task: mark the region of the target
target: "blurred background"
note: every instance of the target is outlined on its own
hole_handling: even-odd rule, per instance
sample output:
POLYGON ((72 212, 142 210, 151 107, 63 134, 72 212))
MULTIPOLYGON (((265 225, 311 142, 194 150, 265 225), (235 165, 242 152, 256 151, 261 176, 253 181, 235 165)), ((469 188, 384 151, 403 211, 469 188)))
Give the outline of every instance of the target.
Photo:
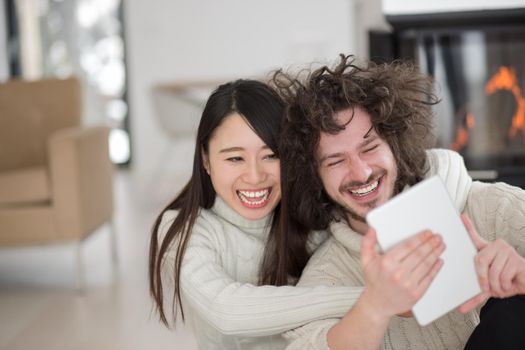
POLYGON ((191 173, 195 131, 205 99, 217 84, 239 78, 265 79, 273 69, 296 69, 334 62, 340 52, 381 62, 402 58, 415 61, 425 73, 432 75, 443 103, 436 109, 436 145, 461 151, 473 176, 486 181, 503 180, 523 187, 525 179, 525 67, 525 0, 459 0, 428 4, 413 0, 150 0, 3 0, 0 4, 0 349, 196 349, 190 329, 181 324, 171 331, 159 324, 147 291, 147 259, 150 230, 157 215, 185 184, 191 173))

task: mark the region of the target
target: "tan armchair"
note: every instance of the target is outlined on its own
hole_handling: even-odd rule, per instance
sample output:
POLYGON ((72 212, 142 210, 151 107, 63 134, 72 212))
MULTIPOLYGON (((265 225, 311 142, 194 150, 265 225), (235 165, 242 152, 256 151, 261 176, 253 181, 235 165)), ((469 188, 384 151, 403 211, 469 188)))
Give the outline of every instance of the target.
MULTIPOLYGON (((83 271, 80 257, 81 241, 103 224, 111 222, 113 208, 112 197, 112 165, 108 156, 108 127, 81 127, 81 85, 76 78, 64 80, 52 79, 31 82, 21 81, 10 81, 0 85, 0 246, 15 246, 67 242, 78 242, 76 259, 79 289, 83 287, 83 271)), ((112 260, 116 262, 115 234, 111 228, 112 260)))

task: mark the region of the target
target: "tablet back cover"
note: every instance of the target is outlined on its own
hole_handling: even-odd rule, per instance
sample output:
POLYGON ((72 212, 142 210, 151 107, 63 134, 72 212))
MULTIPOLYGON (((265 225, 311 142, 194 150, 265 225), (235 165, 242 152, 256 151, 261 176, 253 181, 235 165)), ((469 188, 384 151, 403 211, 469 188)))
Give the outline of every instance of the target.
POLYGON ((417 184, 408 190, 396 196, 383 205, 371 211, 367 216, 367 223, 376 230, 378 242, 381 248, 386 251, 394 245, 425 229, 429 229, 443 237, 446 248, 441 256, 444 264, 427 291, 415 305, 412 311, 419 324, 423 326, 428 324, 450 311, 481 292, 475 271, 474 258, 476 250, 450 198, 442 181, 437 175, 417 184))

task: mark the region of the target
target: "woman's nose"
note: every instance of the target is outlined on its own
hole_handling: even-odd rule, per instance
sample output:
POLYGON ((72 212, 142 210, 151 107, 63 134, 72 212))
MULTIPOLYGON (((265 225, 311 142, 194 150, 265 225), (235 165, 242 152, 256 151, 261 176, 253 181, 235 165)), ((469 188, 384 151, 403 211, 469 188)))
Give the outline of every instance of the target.
POLYGON ((257 162, 252 162, 247 165, 247 168, 244 175, 244 180, 246 183, 255 185, 261 183, 264 179, 265 174, 263 166, 257 162))

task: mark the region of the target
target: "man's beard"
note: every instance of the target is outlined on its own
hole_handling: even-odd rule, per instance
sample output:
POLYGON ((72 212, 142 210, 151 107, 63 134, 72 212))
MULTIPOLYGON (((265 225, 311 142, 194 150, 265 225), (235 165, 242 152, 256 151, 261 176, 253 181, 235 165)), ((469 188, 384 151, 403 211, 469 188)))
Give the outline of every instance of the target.
MULTIPOLYGON (((337 203, 341 211, 345 214, 346 218, 358 221, 366 224, 367 222, 365 216, 361 215, 355 210, 351 208, 345 203, 337 203)), ((352 183, 341 185, 340 189, 346 190, 346 188, 356 186, 364 185, 371 182, 372 180, 377 179, 387 174, 385 170, 377 173, 372 174, 366 182, 362 184, 358 183, 352 183)), ((388 197, 387 202, 389 200, 399 193, 400 181, 398 176, 393 185, 393 193, 388 197)), ((368 210, 375 209, 378 205, 378 199, 365 203, 364 202, 363 206, 368 208, 368 210)))
MULTIPOLYGON (((352 182, 346 183, 340 186, 339 189, 340 192, 346 191, 350 188, 364 186, 382 177, 386 174, 386 170, 383 170, 372 173, 369 177, 365 182, 352 182)), ((361 222, 366 223, 366 218, 358 213, 347 205, 348 204, 344 203, 339 205, 347 217, 361 222)), ((377 199, 363 205, 370 209, 374 209, 377 205, 377 199)))
MULTIPOLYGON (((346 214, 347 218, 362 222, 362 223, 366 223, 366 218, 358 213, 354 210, 346 205, 342 205, 344 206, 341 206, 342 211, 346 214)), ((370 209, 374 209, 377 205, 377 200, 364 204, 370 209)))

